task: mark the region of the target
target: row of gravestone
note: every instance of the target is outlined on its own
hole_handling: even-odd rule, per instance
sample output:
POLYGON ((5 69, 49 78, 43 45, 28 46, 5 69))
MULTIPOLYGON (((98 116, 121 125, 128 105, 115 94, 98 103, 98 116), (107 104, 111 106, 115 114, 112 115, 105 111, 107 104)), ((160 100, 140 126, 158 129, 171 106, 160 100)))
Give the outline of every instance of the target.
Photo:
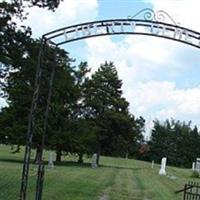
MULTIPOLYGON (((162 157, 161 163, 161 167, 159 173, 159 175, 166 175, 166 169, 165 171, 167 158, 165 156, 163 159, 162 157)), ((192 165, 192 170, 195 171, 199 172, 200 175, 200 158, 197 158, 195 163, 194 161, 192 165)), ((153 165, 153 160, 152 162, 152 167, 153 165)))
MULTIPOLYGON (((161 167, 159 173, 161 175, 166 175, 166 169, 165 171, 167 158, 165 156, 163 159, 162 157, 161 163, 161 167)), ((53 154, 54 153, 50 152, 49 157, 48 167, 51 168, 55 167, 54 166, 54 163, 53 163, 55 160, 53 156, 53 154)), ((91 165, 92 168, 96 168, 98 167, 97 160, 97 154, 95 153, 94 155, 93 153, 91 165)), ((154 161, 152 161, 152 169, 154 165, 154 161)))
MULTIPOLYGON (((50 168, 54 168, 54 163, 55 159, 52 152, 49 153, 48 167, 50 168)), ((92 163, 91 164, 92 168, 96 168, 98 166, 97 163, 97 154, 95 154, 97 153, 93 154, 92 159, 92 163)))
MULTIPOLYGON (((160 175, 166 175, 166 170, 165 172, 167 158, 163 157, 165 158, 162 158, 160 171, 159 172, 160 175)), ((97 162, 97 154, 95 153, 94 155, 93 153, 91 165, 92 168, 96 168, 98 167, 97 162)), ((51 152, 50 151, 49 158, 48 167, 51 168, 55 167, 54 166, 54 163, 53 162, 55 161, 53 157, 53 153, 51 152)), ((152 160, 152 169, 154 164, 154 163, 152 160)))
MULTIPOLYGON (((167 159, 165 156, 163 159, 162 157, 161 163, 161 167, 159 171, 159 175, 166 175, 166 172, 165 167, 166 169, 166 163, 167 159)), ((199 172, 200 175, 200 159, 199 157, 198 159, 197 157, 196 162, 193 162, 192 169, 194 171, 195 171, 199 172)), ((154 162, 153 160, 152 163, 152 167, 153 169, 154 162)))
MULTIPOLYGON (((166 168, 167 158, 165 157, 163 157, 161 161, 161 166, 159 171, 159 175, 166 175, 166 168)), ((197 162, 193 162, 192 169, 192 170, 197 171, 198 171, 200 175, 200 159, 200 158, 197 158, 196 161, 197 162)), ((51 152, 50 151, 49 158, 48 167, 51 168, 52 168, 54 167, 54 163, 53 162, 55 161, 53 157, 53 153, 51 152)), ((92 158, 91 167, 93 168, 97 168, 98 164, 97 166, 97 154, 95 154, 97 153, 93 154, 92 158)), ((152 163, 151 167, 153 168, 154 165, 154 161, 152 161, 152 163)))

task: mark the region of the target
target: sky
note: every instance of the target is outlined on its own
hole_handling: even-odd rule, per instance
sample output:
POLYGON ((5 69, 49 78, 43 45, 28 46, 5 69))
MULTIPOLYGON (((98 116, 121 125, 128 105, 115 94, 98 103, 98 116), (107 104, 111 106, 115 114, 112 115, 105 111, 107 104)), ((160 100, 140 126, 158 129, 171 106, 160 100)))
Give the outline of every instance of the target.
MULTIPOLYGON (((200 49, 177 42, 161 38, 131 35, 127 36, 108 36, 92 38, 67 44, 62 46, 70 53, 70 57, 75 58, 77 63, 81 61, 87 61, 93 72, 105 61, 113 61, 123 82, 123 94, 130 103, 130 111, 136 116, 143 116, 147 122, 147 130, 152 127, 152 120, 157 119, 163 120, 173 118, 183 121, 187 121, 192 120, 193 124, 200 125, 200 80, 199 76, 200 72, 200 49)), ((150 8, 156 11, 161 10, 165 11, 177 22, 183 26, 200 32, 200 14, 199 10, 200 4, 200 0, 167 0, 163 1, 159 0, 64 0, 55 13, 47 10, 34 7, 28 10, 30 13, 27 20, 23 23, 31 27, 33 32, 33 36, 37 38, 49 31, 75 24, 103 19, 111 19, 120 18, 125 19, 129 16, 132 16, 142 9, 146 8, 150 8)), ((0 98, 0 106, 6 105, 4 100, 0 98)))

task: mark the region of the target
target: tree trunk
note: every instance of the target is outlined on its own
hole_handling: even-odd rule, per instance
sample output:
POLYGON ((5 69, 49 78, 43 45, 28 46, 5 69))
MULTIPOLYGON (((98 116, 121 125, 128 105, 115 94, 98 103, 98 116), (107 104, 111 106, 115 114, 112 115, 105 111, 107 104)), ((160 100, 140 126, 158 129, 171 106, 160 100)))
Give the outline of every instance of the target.
POLYGON ((40 145, 38 145, 36 149, 36 153, 35 158, 33 162, 33 163, 38 164, 39 164, 40 159, 41 149, 40 145))
POLYGON ((77 155, 79 156, 78 161, 78 163, 83 163, 83 155, 84 154, 80 153, 77 155))
POLYGON ((57 149, 56 154, 56 162, 61 162, 61 159, 62 153, 60 149, 57 149))
POLYGON ((97 167, 99 164, 100 159, 101 147, 98 148, 97 157, 97 167))
MULTIPOLYGON (((19 153, 20 151, 20 145, 17 145, 17 146, 16 150, 12 151, 12 153, 19 153)), ((11 150, 15 149, 14 148, 14 144, 11 148, 13 148, 11 150)))

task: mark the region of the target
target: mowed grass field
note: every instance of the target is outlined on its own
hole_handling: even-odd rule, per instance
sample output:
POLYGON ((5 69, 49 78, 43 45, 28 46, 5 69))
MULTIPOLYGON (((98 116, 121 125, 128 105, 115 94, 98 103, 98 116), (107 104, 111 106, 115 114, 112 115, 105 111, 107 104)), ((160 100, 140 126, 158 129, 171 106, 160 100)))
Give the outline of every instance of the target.
MULTIPOLYGON (((189 181, 200 181, 199 179, 191 179, 191 169, 182 169, 168 166, 166 168, 168 176, 158 176, 159 165, 154 165, 153 170, 151 167, 151 163, 130 159, 105 157, 101 156, 100 162, 101 166, 96 169, 92 169, 90 165, 90 158, 85 158, 86 164, 80 165, 73 162, 74 158, 70 157, 64 157, 65 161, 60 165, 55 165, 55 168, 51 169, 46 168, 45 173, 45 177, 43 195, 43 200, 182 200, 182 194, 174 194, 175 191, 183 188, 184 184, 189 181), (168 177, 176 175, 177 179, 173 180, 168 177)), ((19 196, 20 182, 22 167, 23 152, 16 154, 10 154, 10 147, 6 146, 0 146, 0 200, 17 200, 19 196)), ((36 172, 36 165, 30 165, 30 173, 28 189, 28 200, 33 200, 35 192, 36 172)))

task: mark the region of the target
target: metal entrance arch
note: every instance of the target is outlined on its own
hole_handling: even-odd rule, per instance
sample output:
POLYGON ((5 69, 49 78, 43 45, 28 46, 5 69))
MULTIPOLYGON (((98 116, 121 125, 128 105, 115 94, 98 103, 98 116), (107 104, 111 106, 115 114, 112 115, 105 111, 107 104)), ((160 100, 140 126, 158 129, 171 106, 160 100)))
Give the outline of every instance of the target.
POLYGON ((140 11, 133 16, 130 16, 126 19, 116 19, 96 21, 85 23, 75 25, 66 27, 44 34, 42 38, 41 46, 38 58, 38 65, 36 70, 35 81, 35 87, 30 110, 27 134, 26 139, 26 145, 24 157, 24 161, 21 182, 20 196, 19 200, 26 200, 27 186, 28 182, 30 158, 32 141, 34 129, 34 123, 35 113, 37 106, 37 102, 39 94, 43 62, 45 51, 45 46, 50 45, 54 47, 54 64, 51 70, 51 74, 49 78, 49 88, 47 100, 46 109, 44 116, 43 130, 43 134, 41 140, 41 153, 39 161, 37 178, 36 193, 35 200, 42 200, 42 193, 44 174, 43 151, 45 143, 45 137, 47 128, 49 107, 51 102, 51 98, 53 81, 55 73, 56 63, 56 51, 58 47, 66 43, 70 42, 84 39, 94 37, 109 35, 142 35, 158 37, 180 42, 200 49, 200 33, 184 27, 180 26, 180 24, 175 22, 169 14, 162 10, 155 12, 151 9, 147 8, 140 11), (142 17, 141 19, 135 18, 141 15, 142 17))

